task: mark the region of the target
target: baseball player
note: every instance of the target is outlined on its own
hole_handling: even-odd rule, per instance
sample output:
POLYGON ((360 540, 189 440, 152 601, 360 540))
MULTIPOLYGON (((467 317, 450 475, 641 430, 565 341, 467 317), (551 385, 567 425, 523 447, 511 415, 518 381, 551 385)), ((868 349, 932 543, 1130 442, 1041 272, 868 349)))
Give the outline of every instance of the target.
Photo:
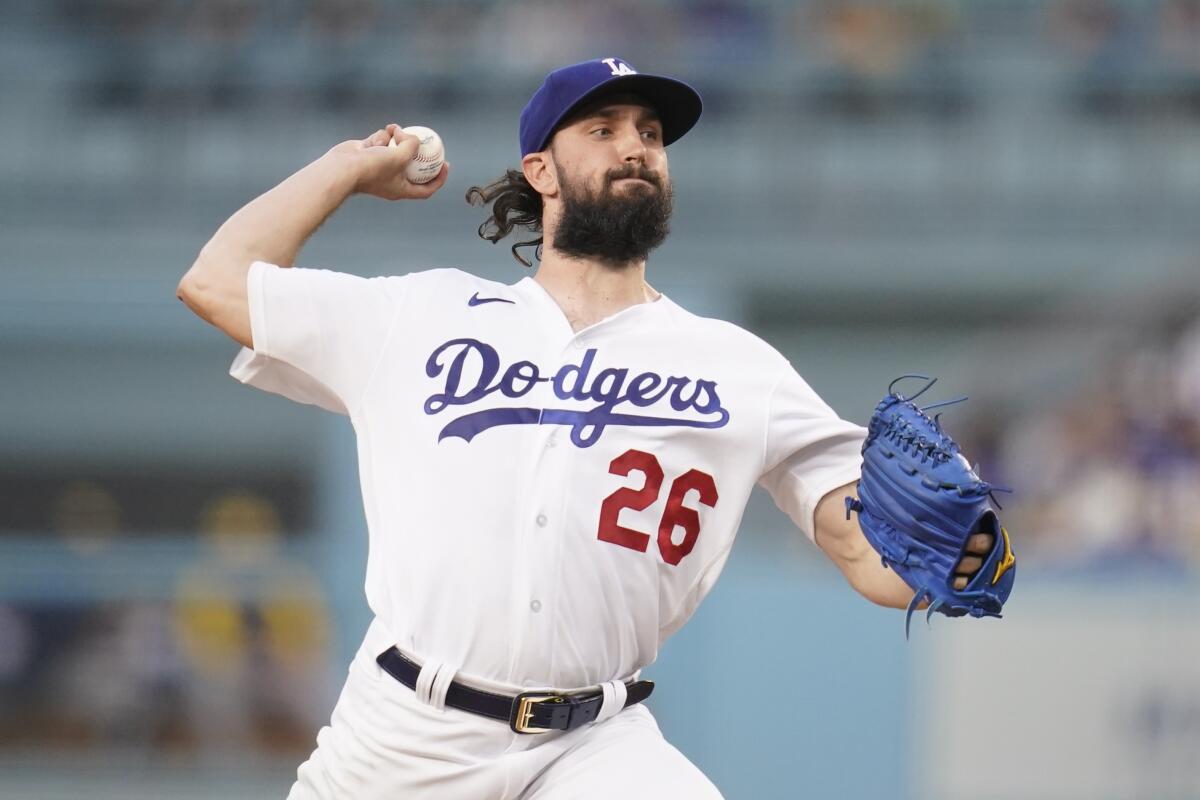
MULTIPOLYGON (((902 608, 923 600, 868 540, 855 484, 863 479, 866 429, 838 418, 777 350, 734 324, 692 315, 646 282, 647 256, 667 235, 673 195, 666 148, 696 124, 703 104, 697 92, 681 80, 639 73, 624 59, 603 58, 563 67, 549 74, 519 117, 520 168, 467 197, 492 209, 479 234, 495 242, 519 227, 541 235, 523 244, 536 248, 537 271, 510 285, 453 268, 374 278, 293 266, 306 239, 353 193, 423 201, 445 185, 448 166, 429 184, 415 185, 403 178, 418 143, 396 124, 339 145, 234 214, 209 241, 179 285, 178 295, 193 311, 243 345, 230 373, 248 384, 348 416, 357 434, 360 479, 370 538, 365 590, 374 616, 332 715, 292 788, 290 798, 719 798, 707 778, 664 739, 644 702, 653 685, 639 677, 665 639, 687 621, 721 574, 752 487, 759 483, 837 565, 855 590, 878 604, 902 608)), ((951 581, 962 589, 997 562, 999 530, 988 516, 958 543, 951 581)), ((881 422, 893 464, 918 440, 881 422)))

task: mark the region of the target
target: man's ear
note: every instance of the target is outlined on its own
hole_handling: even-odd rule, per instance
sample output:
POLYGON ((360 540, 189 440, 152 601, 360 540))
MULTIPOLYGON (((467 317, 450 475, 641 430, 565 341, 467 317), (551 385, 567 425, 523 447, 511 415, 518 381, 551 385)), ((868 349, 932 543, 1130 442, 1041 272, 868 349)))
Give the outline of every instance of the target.
POLYGON ((553 196, 558 193, 558 179, 555 166, 548 150, 525 155, 522 160, 522 169, 525 177, 532 187, 541 194, 553 196))

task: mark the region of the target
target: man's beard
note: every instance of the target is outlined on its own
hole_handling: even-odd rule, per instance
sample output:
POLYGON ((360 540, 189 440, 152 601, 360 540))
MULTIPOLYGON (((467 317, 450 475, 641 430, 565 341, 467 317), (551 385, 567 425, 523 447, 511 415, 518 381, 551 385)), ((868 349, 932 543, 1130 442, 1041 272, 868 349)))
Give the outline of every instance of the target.
POLYGON ((590 194, 584 186, 577 186, 568 180, 563 169, 557 164, 564 207, 553 236, 552 249, 570 257, 600 260, 613 266, 622 266, 645 259, 650 251, 662 244, 669 232, 669 220, 673 207, 673 194, 670 184, 642 165, 631 164, 606 174, 601 192, 590 194), (622 194, 614 194, 613 183, 622 178, 641 178, 652 183, 653 187, 640 184, 622 188, 622 194))

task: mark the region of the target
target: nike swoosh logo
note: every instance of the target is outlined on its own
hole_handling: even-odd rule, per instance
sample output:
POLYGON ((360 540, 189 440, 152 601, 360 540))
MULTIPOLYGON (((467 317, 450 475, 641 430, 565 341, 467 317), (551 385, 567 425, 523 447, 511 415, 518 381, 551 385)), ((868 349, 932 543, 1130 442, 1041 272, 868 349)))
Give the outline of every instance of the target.
POLYGON ((483 298, 479 297, 478 292, 476 292, 468 300, 468 306, 472 307, 484 304, 497 302, 515 304, 515 301, 497 297, 493 297, 483 298))

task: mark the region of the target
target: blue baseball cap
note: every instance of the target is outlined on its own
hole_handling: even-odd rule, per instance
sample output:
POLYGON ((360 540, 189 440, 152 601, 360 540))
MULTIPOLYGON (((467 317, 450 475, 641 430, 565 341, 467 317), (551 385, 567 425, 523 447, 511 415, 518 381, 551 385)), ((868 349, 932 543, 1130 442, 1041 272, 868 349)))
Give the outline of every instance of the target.
POLYGON ((694 126, 701 114, 703 103, 698 92, 687 83, 668 77, 638 73, 630 64, 622 59, 610 57, 582 62, 560 68, 550 73, 522 111, 520 118, 519 133, 521 156, 543 150, 559 124, 584 103, 613 92, 632 92, 642 97, 658 112, 663 128, 663 145, 670 145, 694 126))

